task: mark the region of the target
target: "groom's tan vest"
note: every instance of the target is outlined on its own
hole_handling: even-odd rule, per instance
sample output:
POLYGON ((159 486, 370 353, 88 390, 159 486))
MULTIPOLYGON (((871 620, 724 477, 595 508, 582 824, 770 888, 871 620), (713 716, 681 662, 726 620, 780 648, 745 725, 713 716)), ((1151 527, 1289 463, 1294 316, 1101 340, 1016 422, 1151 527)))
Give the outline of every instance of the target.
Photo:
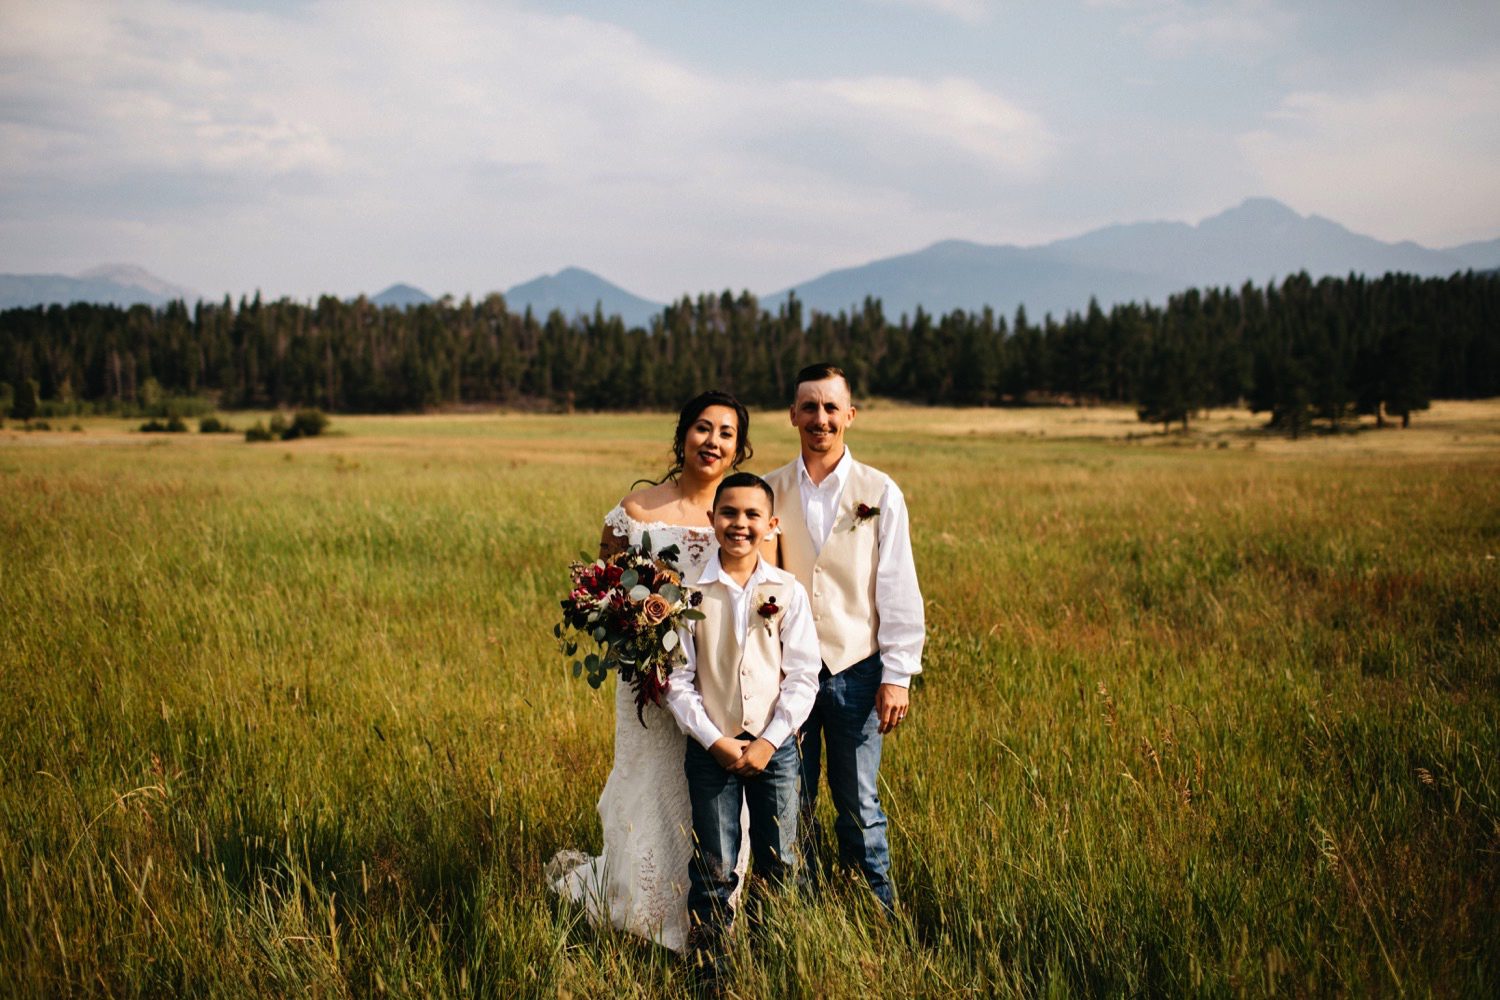
POLYGON ((782 565, 807 589, 824 664, 834 675, 877 652, 879 619, 875 604, 875 579, 879 556, 877 516, 859 522, 854 513, 859 504, 879 506, 888 480, 883 473, 852 460, 849 474, 835 512, 832 528, 820 552, 815 550, 804 516, 796 460, 764 477, 775 493, 775 506, 781 529, 780 551, 782 565))
POLYGON ((748 609, 748 631, 742 643, 736 632, 731 598, 725 585, 718 581, 702 586, 691 584, 704 595, 698 610, 706 616, 694 625, 697 685, 710 721, 728 737, 744 731, 758 737, 770 722, 779 697, 782 676, 781 613, 767 621, 757 611, 771 596, 783 610, 791 603, 793 581, 787 574, 768 564, 772 582, 755 585, 748 609))

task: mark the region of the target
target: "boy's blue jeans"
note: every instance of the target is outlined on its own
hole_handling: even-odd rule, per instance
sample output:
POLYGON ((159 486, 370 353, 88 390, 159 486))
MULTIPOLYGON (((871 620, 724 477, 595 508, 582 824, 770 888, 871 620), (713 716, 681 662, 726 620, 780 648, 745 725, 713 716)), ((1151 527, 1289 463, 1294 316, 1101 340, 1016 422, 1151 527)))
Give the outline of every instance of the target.
MULTIPOLYGON (((690 869, 688 903, 690 926, 717 930, 728 923, 728 902, 739 881, 735 869, 741 838, 740 820, 742 800, 749 813, 752 870, 756 876, 773 885, 783 884, 795 862, 798 813, 799 767, 796 739, 788 737, 775 752, 763 773, 745 779, 728 773, 694 738, 686 738, 685 771, 689 786, 695 847, 690 869)), ((748 739, 749 735, 743 732, 735 738, 748 739)))
POLYGON ((889 877, 887 819, 878 797, 877 780, 882 744, 874 705, 884 669, 878 652, 833 676, 824 668, 820 674, 820 686, 812 712, 802 728, 802 801, 804 832, 808 839, 808 875, 816 878, 817 853, 813 848, 820 833, 813 819, 823 753, 826 747, 828 786, 836 812, 835 827, 840 865, 861 870, 878 901, 888 910, 894 907, 894 893, 889 877))

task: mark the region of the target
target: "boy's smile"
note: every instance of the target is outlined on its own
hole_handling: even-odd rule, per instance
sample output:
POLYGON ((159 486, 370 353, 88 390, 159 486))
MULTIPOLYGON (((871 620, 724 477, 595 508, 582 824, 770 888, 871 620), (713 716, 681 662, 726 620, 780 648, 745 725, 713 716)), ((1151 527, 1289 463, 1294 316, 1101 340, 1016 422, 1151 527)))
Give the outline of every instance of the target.
POLYGON ((732 560, 752 558, 769 532, 774 529, 778 519, 771 513, 771 504, 764 491, 753 485, 723 489, 714 508, 710 513, 712 524, 722 555, 732 560))

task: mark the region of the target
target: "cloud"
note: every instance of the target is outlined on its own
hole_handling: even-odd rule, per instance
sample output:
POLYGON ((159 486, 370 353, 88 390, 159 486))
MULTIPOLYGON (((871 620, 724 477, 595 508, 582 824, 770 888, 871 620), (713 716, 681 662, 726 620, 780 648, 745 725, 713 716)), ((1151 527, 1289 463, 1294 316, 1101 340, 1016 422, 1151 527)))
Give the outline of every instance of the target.
POLYGON ((1037 116, 970 80, 949 77, 933 81, 896 77, 868 77, 855 79, 836 79, 817 84, 813 89, 839 101, 848 112, 864 117, 878 144, 905 138, 947 147, 977 157, 993 169, 1024 176, 1034 176, 1055 151, 1055 139, 1037 116))
POLYGON ((1437 246, 1492 235, 1500 223, 1500 174, 1495 169, 1494 151, 1500 142, 1500 70, 1490 63, 1432 72, 1369 92, 1306 91, 1289 94, 1262 126, 1238 137, 1239 148, 1261 179, 1265 190, 1294 204, 1311 205, 1351 227, 1390 240, 1418 235, 1437 246))
POLYGON ((208 8, 178 0, 140 0, 103 9, 66 0, 10 0, 0 13, 0 216, 2 266, 31 271, 42 263, 18 258, 43 245, 59 269, 76 269, 104 258, 133 259, 200 289, 261 287, 300 294, 371 287, 373 274, 432 283, 437 289, 485 291, 575 262, 658 296, 728 280, 775 285, 833 258, 905 249, 906 233, 964 223, 967 185, 1032 178, 1052 154, 1054 139, 1036 115, 969 79, 884 76, 784 79, 719 75, 690 67, 615 24, 469 0, 311 5, 284 10, 208 8), (69 259, 61 233, 78 244, 69 259))
POLYGON ((1126 17, 1126 31, 1143 39, 1148 52, 1163 58, 1180 58, 1196 56, 1247 58, 1266 50, 1289 33, 1295 25, 1294 17, 1276 6, 1271 0, 1211 0, 1205 3, 1192 3, 1187 0, 1089 0, 1089 7, 1118 11, 1126 17))
POLYGON ((992 0, 867 0, 870 2, 885 6, 907 7, 930 11, 954 18, 969 24, 979 24, 988 20, 996 3, 992 0))

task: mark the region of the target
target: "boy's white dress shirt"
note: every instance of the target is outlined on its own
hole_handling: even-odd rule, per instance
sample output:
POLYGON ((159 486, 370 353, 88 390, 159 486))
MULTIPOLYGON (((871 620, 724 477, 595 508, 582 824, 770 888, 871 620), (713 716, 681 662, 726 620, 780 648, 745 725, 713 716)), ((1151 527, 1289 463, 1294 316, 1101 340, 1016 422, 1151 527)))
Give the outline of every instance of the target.
MULTIPOLYGON (((761 557, 743 588, 723 571, 718 557, 712 558, 698 579, 699 588, 721 583, 730 597, 736 631, 742 645, 752 623, 751 597, 758 585, 775 582, 774 574, 790 584, 791 599, 778 615, 782 653, 782 678, 772 718, 759 735, 777 748, 800 727, 810 713, 817 694, 820 663, 818 638, 813 623, 806 591, 791 575, 771 566, 761 557)), ((688 629, 679 629, 678 634, 687 661, 673 670, 666 695, 667 705, 683 731, 707 748, 724 736, 737 735, 722 732, 709 718, 696 682, 697 658, 693 632, 688 629)))

